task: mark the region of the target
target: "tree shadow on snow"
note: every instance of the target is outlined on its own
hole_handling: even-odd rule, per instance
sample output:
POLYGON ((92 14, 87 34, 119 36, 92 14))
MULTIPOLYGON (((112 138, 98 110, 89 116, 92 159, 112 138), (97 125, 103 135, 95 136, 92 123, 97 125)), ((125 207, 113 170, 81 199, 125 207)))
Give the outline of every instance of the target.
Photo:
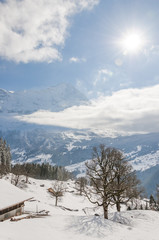
POLYGON ((70 229, 75 231, 75 233, 80 233, 85 235, 95 237, 99 237, 97 238, 103 237, 107 235, 110 235, 111 232, 115 230, 116 222, 114 225, 114 222, 109 220, 104 219, 103 217, 97 216, 93 216, 87 217, 89 216, 85 216, 81 217, 74 217, 71 221, 68 226, 69 231, 70 229))

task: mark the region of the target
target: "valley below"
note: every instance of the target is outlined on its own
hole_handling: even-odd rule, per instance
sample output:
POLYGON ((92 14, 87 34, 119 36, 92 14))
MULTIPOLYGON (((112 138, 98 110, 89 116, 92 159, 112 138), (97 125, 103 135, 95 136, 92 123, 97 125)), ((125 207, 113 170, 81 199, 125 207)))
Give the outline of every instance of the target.
MULTIPOLYGON (((97 128, 83 129, 79 129, 67 127, 61 127, 58 123, 51 125, 24 121, 26 114, 33 114, 41 110, 40 114, 41 118, 47 118, 47 111, 51 111, 55 113, 60 113, 67 110, 71 107, 76 107, 82 104, 89 105, 89 100, 81 93, 71 85, 64 84, 47 89, 16 92, 8 92, 0 88, 0 136, 10 145, 12 157, 12 164, 21 163, 48 163, 52 165, 64 166, 76 176, 81 176, 85 174, 85 162, 91 159, 93 147, 98 147, 101 143, 108 147, 114 147, 122 151, 125 156, 130 162, 137 173, 137 175, 145 189, 145 195, 156 194, 156 184, 158 184, 159 164, 159 133, 138 133, 122 132, 111 129, 107 126, 103 129, 97 128)), ((79 115, 76 120, 80 119, 79 115)))

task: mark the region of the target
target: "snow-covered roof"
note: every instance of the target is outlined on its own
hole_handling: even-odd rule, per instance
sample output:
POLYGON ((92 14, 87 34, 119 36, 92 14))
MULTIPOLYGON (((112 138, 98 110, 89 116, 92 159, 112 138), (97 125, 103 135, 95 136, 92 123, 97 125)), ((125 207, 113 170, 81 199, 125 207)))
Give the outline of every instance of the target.
POLYGON ((5 180, 1 179, 0 180, 0 210, 2 210, 13 205, 20 203, 31 198, 31 196, 30 196, 22 190, 21 190, 5 180))

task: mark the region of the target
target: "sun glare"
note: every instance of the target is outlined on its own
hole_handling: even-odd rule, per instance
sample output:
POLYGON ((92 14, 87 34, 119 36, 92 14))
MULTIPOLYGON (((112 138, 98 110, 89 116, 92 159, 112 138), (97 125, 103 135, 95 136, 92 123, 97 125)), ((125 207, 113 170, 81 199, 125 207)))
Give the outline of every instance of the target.
POLYGON ((121 44, 123 51, 125 54, 130 53, 138 53, 142 48, 144 44, 144 39, 143 41, 142 35, 137 32, 133 32, 125 34, 122 40, 121 39, 121 44))

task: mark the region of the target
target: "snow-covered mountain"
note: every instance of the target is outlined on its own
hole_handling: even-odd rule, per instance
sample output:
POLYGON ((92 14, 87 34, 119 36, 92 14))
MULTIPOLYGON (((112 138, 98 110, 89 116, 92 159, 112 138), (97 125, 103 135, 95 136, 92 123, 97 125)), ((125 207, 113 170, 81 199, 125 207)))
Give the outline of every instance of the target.
POLYGON ((0 112, 5 113, 11 113, 26 114, 34 112, 43 109, 41 110, 59 111, 72 106, 81 104, 87 101, 86 97, 80 92, 71 85, 69 84, 61 84, 57 86, 44 89, 34 90, 27 90, 16 92, 7 91, 2 89, 0 89, 0 112))
POLYGON ((85 169, 84 162, 92 158, 92 151, 93 147, 102 144, 109 146, 115 147, 122 150, 133 166, 146 189, 148 194, 155 192, 156 186, 159 181, 158 177, 159 173, 159 134, 151 134, 127 136, 122 136, 113 138, 101 136, 91 132, 70 130, 46 128, 40 128, 36 129, 33 129, 29 131, 14 130, 10 131, 0 132, 0 135, 4 137, 11 146, 12 156, 12 163, 21 162, 33 162, 37 163, 48 162, 52 164, 67 166, 68 169, 75 172, 75 174, 83 174, 85 169))
POLYGON ((146 189, 149 194, 155 191, 156 185, 159 181, 158 177, 159 173, 159 133, 131 135, 132 136, 122 136, 118 133, 111 131, 111 130, 103 132, 91 132, 87 130, 82 131, 56 127, 40 126, 18 121, 13 117, 22 114, 31 113, 40 109, 54 111, 60 111, 68 107, 88 102, 85 96, 72 86, 67 84, 62 84, 58 86, 39 90, 30 90, 18 92, 13 92, 0 89, 0 136, 6 139, 11 148, 12 154, 12 162, 38 162, 36 163, 48 162, 54 164, 66 166, 70 169, 75 170, 76 174, 82 174, 84 170, 84 162, 92 157, 92 150, 94 146, 99 146, 99 144, 115 147, 122 150, 130 161, 146 189))

